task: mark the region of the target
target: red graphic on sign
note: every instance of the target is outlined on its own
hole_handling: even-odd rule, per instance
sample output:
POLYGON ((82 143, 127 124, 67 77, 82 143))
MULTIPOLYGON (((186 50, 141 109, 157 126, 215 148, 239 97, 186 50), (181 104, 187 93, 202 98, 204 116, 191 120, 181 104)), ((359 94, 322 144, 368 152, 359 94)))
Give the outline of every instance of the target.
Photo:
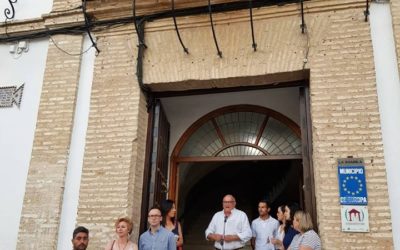
POLYGON ((358 218, 358 221, 361 221, 360 212, 357 210, 353 208, 353 209, 348 212, 349 214, 349 221, 352 221, 353 216, 355 218, 359 217, 358 218))

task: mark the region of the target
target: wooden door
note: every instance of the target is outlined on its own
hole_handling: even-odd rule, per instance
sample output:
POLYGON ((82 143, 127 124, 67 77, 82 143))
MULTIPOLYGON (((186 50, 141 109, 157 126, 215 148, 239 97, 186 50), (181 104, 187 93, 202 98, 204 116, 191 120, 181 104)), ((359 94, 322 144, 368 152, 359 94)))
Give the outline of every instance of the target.
MULTIPOLYGON (((316 203, 314 183, 312 157, 312 141, 311 134, 312 136, 311 128, 310 107, 309 90, 308 86, 300 87, 300 119, 302 146, 302 154, 303 176, 302 197, 304 197, 304 206, 305 210, 311 214, 314 224, 317 225, 316 203)), ((315 229, 318 230, 317 226, 315 229)))
POLYGON ((168 182, 167 178, 168 174, 168 159, 169 147, 170 125, 160 101, 161 100, 156 100, 149 113, 148 142, 147 153, 145 165, 143 191, 142 204, 142 217, 140 230, 142 233, 145 229, 147 224, 147 214, 149 209, 154 206, 159 206, 162 200, 166 199, 166 195, 168 192, 168 182))

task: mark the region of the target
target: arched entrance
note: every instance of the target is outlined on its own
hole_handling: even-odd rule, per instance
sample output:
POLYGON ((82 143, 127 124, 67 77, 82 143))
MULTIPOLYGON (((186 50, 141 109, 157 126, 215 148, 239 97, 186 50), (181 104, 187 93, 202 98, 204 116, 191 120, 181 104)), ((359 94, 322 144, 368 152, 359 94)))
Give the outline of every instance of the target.
MULTIPOLYGON (((278 204, 288 200, 303 203, 303 193, 301 188, 303 184, 301 129, 294 121, 279 113, 264 107, 253 105, 234 105, 215 110, 203 116, 188 128, 177 143, 171 155, 170 170, 169 197, 178 201, 181 219, 187 221, 184 231, 202 231, 210 219, 198 215, 212 216, 203 211, 215 211, 220 209, 220 200, 225 193, 233 193, 238 199, 238 205, 240 209, 245 210, 251 219, 256 215, 256 202, 261 198, 267 198, 278 204)), ((191 243, 197 240, 189 238, 184 241, 191 243)))

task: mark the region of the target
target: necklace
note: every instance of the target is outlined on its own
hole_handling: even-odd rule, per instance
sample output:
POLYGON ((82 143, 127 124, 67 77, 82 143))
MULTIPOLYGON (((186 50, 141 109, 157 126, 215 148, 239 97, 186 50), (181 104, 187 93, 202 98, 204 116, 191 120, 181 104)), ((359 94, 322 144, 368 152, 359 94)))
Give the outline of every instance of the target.
POLYGON ((122 248, 120 243, 118 240, 118 246, 119 250, 125 250, 128 245, 129 241, 130 240, 127 240, 123 248, 122 248))

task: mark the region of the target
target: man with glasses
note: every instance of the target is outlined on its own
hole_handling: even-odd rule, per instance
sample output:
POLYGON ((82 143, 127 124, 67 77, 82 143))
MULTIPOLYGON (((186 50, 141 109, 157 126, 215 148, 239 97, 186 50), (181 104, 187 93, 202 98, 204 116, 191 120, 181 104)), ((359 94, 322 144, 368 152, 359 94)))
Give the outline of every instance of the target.
POLYGON ((173 233, 161 226, 162 217, 160 208, 154 207, 148 212, 148 221, 150 228, 141 235, 139 241, 139 250, 176 250, 176 240, 173 233))
POLYGON ((215 249, 220 250, 234 250, 243 248, 246 242, 252 238, 252 233, 248 219, 246 214, 242 211, 235 208, 236 204, 236 199, 231 195, 229 194, 224 196, 222 202, 223 210, 216 213, 213 217, 205 233, 207 240, 215 241, 214 245, 215 249))

